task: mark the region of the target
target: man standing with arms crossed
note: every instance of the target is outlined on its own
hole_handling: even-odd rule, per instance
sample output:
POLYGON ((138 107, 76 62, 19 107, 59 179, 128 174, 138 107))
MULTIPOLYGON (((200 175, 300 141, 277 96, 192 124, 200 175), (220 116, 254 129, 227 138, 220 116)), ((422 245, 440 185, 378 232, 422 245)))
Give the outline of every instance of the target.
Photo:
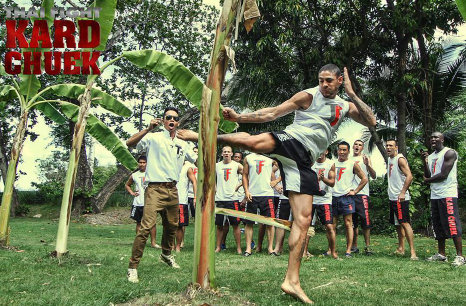
POLYGON ((138 151, 145 151, 148 163, 146 169, 145 182, 147 186, 145 190, 145 207, 140 229, 134 240, 128 271, 128 280, 134 283, 138 282, 137 268, 142 257, 147 239, 151 228, 155 225, 157 213, 161 214, 163 225, 162 248, 161 261, 174 268, 180 268, 171 252, 174 242, 179 219, 178 193, 176 186, 185 158, 192 162, 195 161, 196 156, 185 141, 176 138, 176 130, 180 118, 178 110, 172 106, 165 109, 163 118, 152 119, 147 129, 141 131, 133 135, 126 143, 128 147, 137 145, 138 151), (156 127, 163 122, 163 128, 161 132, 149 133, 156 127))
POLYGON ((398 153, 397 141, 393 139, 389 139, 386 143, 386 149, 388 156, 387 174, 388 176, 388 194, 390 202, 390 222, 396 226, 399 243, 396 253, 404 254, 404 243, 403 238, 405 235, 410 247, 411 256, 411 260, 418 260, 414 247, 414 235, 410 223, 410 212, 409 207, 410 195, 408 189, 413 179, 407 160, 401 153, 398 153))
MULTIPOLYGON (((345 92, 354 102, 347 102, 337 96, 338 90, 344 81, 338 66, 331 64, 327 64, 320 69, 318 74, 319 86, 298 92, 289 99, 277 106, 265 108, 251 113, 238 114, 231 108, 223 109, 223 115, 226 120, 241 123, 260 123, 273 121, 292 112, 296 112, 294 122, 283 131, 277 132, 268 132, 256 135, 251 135, 245 132, 222 135, 218 135, 218 141, 244 148, 253 152, 270 154, 280 162, 280 171, 283 178, 284 193, 289 197, 294 220, 289 239, 290 253, 287 272, 281 288, 284 292, 299 299, 305 303, 312 303, 301 287, 299 272, 305 239, 311 219, 312 199, 313 194, 321 195, 316 175, 311 168, 313 161, 325 150, 344 117, 347 116, 366 126, 375 126, 376 122, 372 111, 355 93, 352 88, 348 73, 345 67, 345 92)), ((192 131, 180 131, 180 138, 188 140, 198 140, 198 134, 192 131)))
POLYGON ((346 232, 347 248, 345 254, 346 258, 352 258, 351 251, 353 236, 353 229, 352 216, 355 211, 355 207, 354 196, 367 184, 368 180, 365 174, 358 164, 358 163, 348 159, 350 146, 347 142, 343 141, 338 144, 338 159, 335 163, 336 180, 333 188, 332 203, 332 209, 334 217, 334 225, 336 229, 338 216, 343 215, 345 224, 346 232), (361 181, 355 189, 353 185, 353 180, 356 175, 361 181))
MULTIPOLYGON (((358 164, 364 172, 369 181, 360 192, 354 196, 355 206, 355 212, 353 215, 353 230, 354 228, 353 244, 351 250, 352 253, 359 253, 359 250, 357 246, 358 232, 359 234, 358 228, 359 222, 361 222, 365 243, 365 255, 374 255, 370 248, 370 230, 372 226, 369 214, 369 184, 370 178, 375 179, 376 177, 376 173, 372 166, 370 158, 363 153, 364 147, 364 143, 360 140, 356 140, 353 145, 353 155, 352 160, 358 164)), ((356 189, 360 182, 359 178, 355 175, 353 184, 353 188, 356 189)))
POLYGON ((433 132, 430 138, 431 148, 434 150, 429 156, 427 152, 421 152, 424 165, 424 182, 431 184, 431 211, 432 223, 436 239, 438 242, 438 253, 428 258, 427 261, 447 261, 447 257, 445 251, 445 241, 448 237, 453 239, 457 254, 452 264, 455 266, 460 266, 465 264, 465 259, 462 254, 462 231, 461 222, 459 216, 458 206, 457 161, 458 157, 456 151, 444 146, 444 136, 439 132, 433 132))

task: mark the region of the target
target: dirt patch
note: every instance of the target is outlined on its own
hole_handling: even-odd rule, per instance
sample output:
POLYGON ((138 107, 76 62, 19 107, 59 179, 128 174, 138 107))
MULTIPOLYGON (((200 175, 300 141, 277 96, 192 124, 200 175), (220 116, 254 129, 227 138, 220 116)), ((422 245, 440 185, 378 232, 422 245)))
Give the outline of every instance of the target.
POLYGON ((120 208, 111 210, 102 213, 96 214, 85 214, 81 216, 81 222, 96 225, 108 225, 127 224, 131 224, 135 222, 134 220, 130 219, 130 208, 120 208))
MULTIPOLYGON (((152 305, 180 306, 189 305, 249 305, 255 305, 255 304, 239 296, 232 295, 228 288, 223 287, 216 290, 203 290, 199 288, 199 285, 190 285, 185 292, 180 294, 168 293, 153 295, 147 295, 143 297, 132 300, 122 304, 115 304, 121 306, 152 305)), ((110 303, 110 305, 116 305, 111 303, 110 303)))

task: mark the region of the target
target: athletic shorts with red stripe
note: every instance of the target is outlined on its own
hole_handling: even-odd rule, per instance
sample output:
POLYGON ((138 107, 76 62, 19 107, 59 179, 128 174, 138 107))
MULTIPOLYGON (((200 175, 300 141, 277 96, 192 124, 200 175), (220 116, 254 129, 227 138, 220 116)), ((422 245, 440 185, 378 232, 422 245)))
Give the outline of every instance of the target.
POLYGON ((138 206, 132 205, 131 213, 130 214, 130 218, 134 220, 138 223, 140 223, 142 219, 143 216, 144 206, 138 206))
POLYGON ((457 198, 449 197, 448 198, 436 199, 431 199, 431 211, 432 223, 434 231, 435 237, 437 240, 450 238, 461 237, 462 233, 462 228, 458 208, 457 198))
POLYGON ((357 228, 359 224, 360 219, 361 221, 361 227, 364 229, 370 228, 372 227, 371 220, 369 214, 369 196, 365 195, 356 195, 352 198, 354 198, 355 206, 355 212, 353 215, 353 228, 357 228))
POLYGON ((395 225, 399 225, 402 223, 409 223, 410 221, 409 201, 390 201, 390 223, 395 225), (395 220, 396 217, 396 222, 395 220))
POLYGON ((312 205, 312 209, 311 216, 315 215, 314 214, 315 211, 317 215, 322 225, 331 224, 333 224, 333 220, 332 205, 330 204, 314 204, 312 205))
POLYGON ((188 226, 189 224, 189 205, 187 204, 179 204, 179 227, 184 226, 188 226))
POLYGON ((291 209, 290 205, 289 200, 285 199, 279 199, 279 201, 276 210, 276 217, 279 219, 286 220, 290 220, 291 209))
MULTIPOLYGON (((215 219, 215 225, 219 226, 228 225, 237 225, 240 223, 241 219, 236 217, 219 214, 216 214, 215 219)), ((217 201, 215 205, 219 208, 225 208, 234 210, 238 211, 240 210, 240 206, 238 201, 217 201)))
POLYGON ((282 180, 284 195, 288 197, 288 191, 293 191, 302 194, 317 195, 321 196, 325 195, 325 191, 320 191, 317 175, 311 168, 313 162, 310 154, 303 144, 283 131, 278 132, 271 132, 276 145, 273 151, 269 154, 271 158, 277 160, 282 178, 282 180))
POLYGON ((334 216, 353 214, 355 211, 355 205, 353 196, 341 196, 337 197, 332 197, 332 211, 334 216))
MULTIPOLYGON (((275 218, 276 217, 275 213, 274 202, 274 197, 272 196, 266 197, 268 196, 256 196, 258 197, 253 196, 252 198, 252 202, 248 202, 246 205, 246 212, 254 214, 258 214, 257 213, 259 209, 259 214, 263 216, 275 218)), ((243 220, 244 224, 253 224, 256 222, 248 220, 243 220)))
POLYGON ((195 217, 195 207, 194 198, 189 197, 188 200, 189 208, 190 212, 190 216, 195 217))

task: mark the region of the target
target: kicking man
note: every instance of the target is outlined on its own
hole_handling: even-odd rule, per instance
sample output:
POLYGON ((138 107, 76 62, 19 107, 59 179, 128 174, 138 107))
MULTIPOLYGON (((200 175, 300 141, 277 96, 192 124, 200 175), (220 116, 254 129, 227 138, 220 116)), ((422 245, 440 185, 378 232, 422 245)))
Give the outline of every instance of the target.
MULTIPOLYGON (((311 219, 312 201, 313 195, 324 195, 319 190, 317 176, 311 168, 312 163, 327 148, 332 137, 341 123, 344 117, 348 116, 357 122, 367 126, 375 126, 376 122, 373 112, 354 92, 348 73, 345 67, 345 92, 353 102, 348 102, 337 96, 339 88, 343 83, 343 77, 338 66, 329 64, 322 67, 318 72, 319 86, 298 92, 289 99, 277 106, 265 108, 251 113, 243 113, 239 114, 231 108, 224 108, 223 113, 224 118, 231 121, 241 123, 258 123, 269 122, 293 112, 295 113, 294 123, 279 132, 268 132, 256 135, 251 135, 244 132, 230 134, 218 135, 218 141, 243 148, 253 152, 270 154, 274 158, 278 159, 285 193, 289 198, 294 220, 289 239, 290 253, 287 272, 281 288, 284 292, 297 298, 306 303, 312 303, 301 287, 299 272, 305 240, 311 219)), ((180 138, 194 141, 198 139, 198 134, 192 131, 186 130, 178 132, 180 138)))

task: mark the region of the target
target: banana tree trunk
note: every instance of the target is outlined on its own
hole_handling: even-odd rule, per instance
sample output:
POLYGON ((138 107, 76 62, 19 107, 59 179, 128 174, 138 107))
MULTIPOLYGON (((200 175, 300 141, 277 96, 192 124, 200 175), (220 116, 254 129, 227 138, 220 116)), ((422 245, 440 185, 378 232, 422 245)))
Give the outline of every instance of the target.
POLYGON ((0 246, 5 246, 9 244, 9 226, 10 210, 13 197, 13 192, 16 175, 16 170, 18 161, 24 140, 25 133, 26 133, 28 117, 28 111, 24 111, 21 115, 20 120, 18 124, 16 134, 14 139, 6 178, 4 182, 4 191, 1 204, 0 211, 0 246))
POLYGON ((201 115, 199 127, 200 134, 199 141, 199 164, 196 212, 193 275, 193 282, 201 285, 204 289, 215 287, 215 227, 214 223, 215 197, 215 173, 217 138, 219 118, 219 111, 221 91, 228 63, 228 57, 224 46, 229 46, 235 17, 239 6, 239 0, 225 0, 222 11, 217 27, 214 46, 211 56, 210 70, 206 85, 211 91, 204 90, 201 108, 201 115))
POLYGON ((67 245, 72 204, 73 200, 74 187, 75 185, 81 147, 84 136, 87 119, 91 104, 91 89, 94 82, 92 81, 87 84, 84 92, 80 99, 80 106, 78 119, 75 125, 72 144, 66 178, 64 188, 59 221, 55 254, 58 258, 67 253, 67 245))

